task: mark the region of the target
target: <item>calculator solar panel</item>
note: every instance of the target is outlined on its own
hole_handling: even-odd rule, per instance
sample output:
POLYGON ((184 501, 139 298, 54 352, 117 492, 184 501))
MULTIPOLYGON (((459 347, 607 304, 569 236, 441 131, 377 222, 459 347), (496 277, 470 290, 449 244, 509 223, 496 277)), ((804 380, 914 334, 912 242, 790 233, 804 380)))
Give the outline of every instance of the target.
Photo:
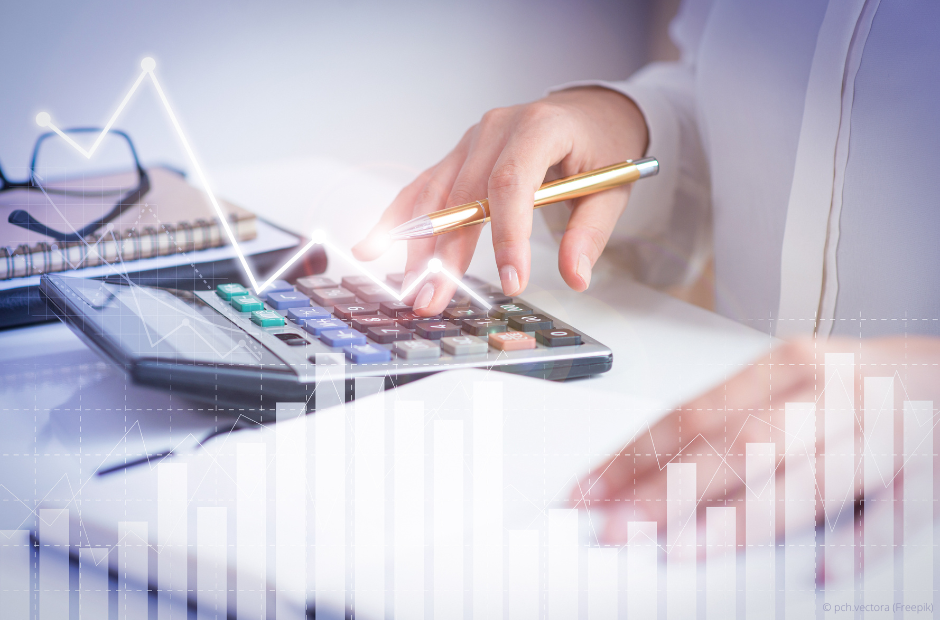
MULTIPOLYGON (((342 364, 345 379, 351 382, 358 377, 385 377, 388 387, 452 368, 486 368, 555 380, 605 373, 612 365, 612 352, 590 336, 517 297, 506 297, 499 289, 469 276, 464 282, 492 306, 487 308, 459 289, 442 315, 421 318, 368 278, 355 276, 333 279, 322 276, 302 277, 293 282, 277 281, 258 296, 239 284, 220 284, 215 290, 194 292, 116 284, 52 275, 42 277, 41 291, 61 319, 100 352, 124 369, 136 383, 167 389, 237 410, 273 408, 274 402, 305 399, 313 410, 318 366, 342 364)), ((393 290, 400 287, 401 274, 391 274, 386 281, 393 290)))

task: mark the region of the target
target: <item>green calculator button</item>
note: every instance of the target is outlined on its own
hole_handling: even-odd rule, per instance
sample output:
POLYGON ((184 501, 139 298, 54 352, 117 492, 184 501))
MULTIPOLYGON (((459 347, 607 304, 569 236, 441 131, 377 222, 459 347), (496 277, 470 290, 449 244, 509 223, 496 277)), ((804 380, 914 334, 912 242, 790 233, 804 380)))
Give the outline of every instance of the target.
POLYGON ((284 317, 272 310, 260 310, 251 312, 251 321, 263 327, 271 327, 282 326, 286 323, 284 317))
POLYGON ((216 294, 221 298, 229 302, 234 297, 248 294, 249 292, 245 287, 239 284, 219 284, 217 287, 216 294))
POLYGON ((231 298, 231 304, 238 312, 250 312, 264 309, 264 305, 262 301, 250 295, 242 295, 231 298))

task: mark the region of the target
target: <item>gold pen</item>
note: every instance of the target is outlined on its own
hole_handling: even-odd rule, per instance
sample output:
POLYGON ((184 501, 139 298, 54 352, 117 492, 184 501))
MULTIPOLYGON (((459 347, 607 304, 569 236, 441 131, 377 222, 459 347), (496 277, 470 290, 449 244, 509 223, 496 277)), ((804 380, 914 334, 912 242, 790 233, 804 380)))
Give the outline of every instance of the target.
MULTIPOLYGON (((534 208, 584 196, 627 184, 657 174, 659 170, 659 163, 657 159, 650 157, 634 161, 631 160, 543 184, 534 194, 534 208)), ((478 201, 441 210, 415 218, 397 227, 388 233, 393 240, 407 240, 435 236, 456 230, 463 227, 487 222, 491 217, 487 198, 478 201)))

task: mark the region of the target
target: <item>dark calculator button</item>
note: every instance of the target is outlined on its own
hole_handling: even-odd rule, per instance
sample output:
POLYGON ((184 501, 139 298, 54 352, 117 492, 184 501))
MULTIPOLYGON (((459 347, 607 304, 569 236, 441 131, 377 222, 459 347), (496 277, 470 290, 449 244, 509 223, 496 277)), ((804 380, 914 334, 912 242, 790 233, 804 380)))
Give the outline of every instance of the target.
POLYGON ((449 308, 443 312, 444 318, 460 322, 462 321, 469 320, 485 319, 487 315, 484 311, 478 308, 470 307, 461 307, 449 308))
POLYGON ((393 273, 386 276, 386 282, 394 288, 401 289, 403 284, 404 277, 405 273, 393 273))
POLYGON ((462 307, 469 306, 471 298, 469 294, 463 291, 459 290, 454 294, 451 300, 448 304, 447 308, 462 307))
POLYGON ((349 304, 355 302, 356 299, 353 293, 343 288, 324 288, 320 289, 314 289, 307 294, 314 300, 317 305, 328 307, 338 304, 349 304))
POLYGON ((306 276, 296 280, 296 288, 308 295, 315 289, 322 289, 337 288, 337 283, 332 279, 322 276, 306 276))
POLYGON ((413 338, 413 332, 405 328, 396 326, 383 326, 379 327, 369 327, 366 331, 367 336, 379 344, 389 344, 397 341, 410 340, 413 338))
POLYGON ((460 335, 461 327, 452 321, 441 320, 437 321, 417 322, 415 326, 416 333, 422 337, 431 340, 437 340, 445 337, 456 336, 460 335))
MULTIPOLYGON (((489 292, 483 291, 477 294, 485 301, 491 305, 497 305, 511 302, 512 298, 503 294, 500 292, 489 292)), ((479 303, 478 302, 475 298, 470 302, 475 305, 479 303)))
POLYGON ((365 286, 370 286, 376 284, 372 278, 365 276, 346 276, 341 279, 341 286, 351 291, 358 292, 358 289, 365 286))
POLYGON ((362 286, 357 289, 357 297, 363 301, 371 303, 375 303, 393 301, 394 297, 383 288, 373 284, 374 285, 362 286))
POLYGON ((530 332, 541 330, 547 330, 551 329, 553 325, 553 321, 544 315, 534 314, 519 316, 510 316, 508 323, 509 328, 519 331, 530 332))
POLYGON ((355 316, 374 315, 378 314, 379 310, 378 304, 359 303, 346 303, 334 305, 333 312, 336 317, 349 320, 355 316))
POLYGON ((581 335, 572 330, 556 328, 557 329, 548 329, 537 331, 535 335, 538 342, 548 347, 567 346, 577 345, 581 344, 581 335))
POLYGON ((281 333, 279 334, 275 334, 276 337, 289 346, 304 346, 310 342, 298 335, 293 333, 281 333))
POLYGON ((520 304, 509 302, 496 304, 489 310, 488 314, 490 317, 502 320, 514 316, 520 316, 534 314, 530 307, 520 304))
POLYGON ((462 279, 463 282, 472 288, 476 290, 486 290, 490 286, 483 280, 475 276, 465 274, 462 279))
POLYGON ((370 327, 395 326, 395 321, 387 316, 381 315, 372 315, 370 316, 354 316, 351 321, 350 326, 354 329, 360 332, 366 332, 370 327))
POLYGON ((463 321, 462 328, 465 333, 477 336, 486 336, 491 333, 497 333, 507 331, 507 321, 491 319, 481 319, 479 320, 469 320, 463 321))
POLYGON ((410 305, 397 301, 388 301, 380 303, 380 311, 384 314, 394 317, 406 312, 411 312, 412 308, 410 305))
POLYGON ((416 324, 423 322, 434 321, 442 319, 441 315, 429 317, 420 316, 412 311, 408 312, 400 313, 395 320, 401 325, 412 330, 416 324))

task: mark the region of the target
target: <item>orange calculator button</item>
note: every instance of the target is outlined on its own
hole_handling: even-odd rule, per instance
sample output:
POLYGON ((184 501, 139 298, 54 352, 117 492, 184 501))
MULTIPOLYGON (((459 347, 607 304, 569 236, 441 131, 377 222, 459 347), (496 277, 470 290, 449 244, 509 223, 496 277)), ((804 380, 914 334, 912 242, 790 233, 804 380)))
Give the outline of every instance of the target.
POLYGON ((488 339, 489 344, 494 347, 501 350, 508 351, 532 349, 536 348, 536 341, 534 337, 528 333, 517 331, 505 331, 507 332, 493 333, 489 334, 488 339))

